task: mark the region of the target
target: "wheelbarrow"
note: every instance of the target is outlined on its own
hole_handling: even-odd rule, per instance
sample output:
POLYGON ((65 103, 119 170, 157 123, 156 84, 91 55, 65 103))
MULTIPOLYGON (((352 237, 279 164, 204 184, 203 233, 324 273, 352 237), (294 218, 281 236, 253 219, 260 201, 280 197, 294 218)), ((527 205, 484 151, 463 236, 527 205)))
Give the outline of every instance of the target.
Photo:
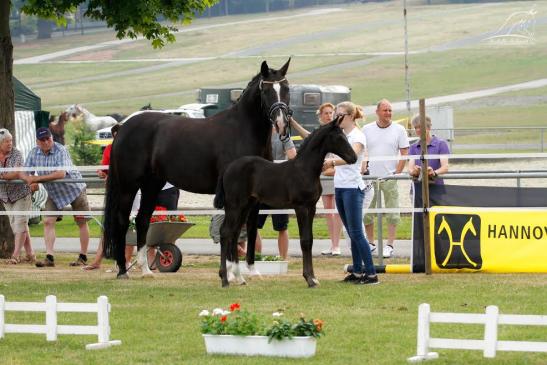
MULTIPOLYGON (((188 222, 169 222, 160 222, 150 223, 146 238, 146 246, 156 248, 156 255, 154 261, 149 265, 153 267, 156 266, 160 272, 176 272, 182 264, 183 256, 179 248, 175 245, 175 241, 190 228, 195 224, 188 222)), ((126 235, 126 239, 127 245, 136 245, 136 231, 129 229, 126 235)))

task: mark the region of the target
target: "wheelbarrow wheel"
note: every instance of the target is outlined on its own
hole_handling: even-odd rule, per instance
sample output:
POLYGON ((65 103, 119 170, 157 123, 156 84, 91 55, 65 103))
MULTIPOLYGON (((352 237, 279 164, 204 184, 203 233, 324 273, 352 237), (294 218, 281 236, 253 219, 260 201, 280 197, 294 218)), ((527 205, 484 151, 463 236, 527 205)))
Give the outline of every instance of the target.
POLYGON ((157 246, 158 252, 157 252, 155 261, 158 269, 161 272, 175 272, 181 267, 182 263, 182 253, 176 245, 172 244, 161 244, 157 246))

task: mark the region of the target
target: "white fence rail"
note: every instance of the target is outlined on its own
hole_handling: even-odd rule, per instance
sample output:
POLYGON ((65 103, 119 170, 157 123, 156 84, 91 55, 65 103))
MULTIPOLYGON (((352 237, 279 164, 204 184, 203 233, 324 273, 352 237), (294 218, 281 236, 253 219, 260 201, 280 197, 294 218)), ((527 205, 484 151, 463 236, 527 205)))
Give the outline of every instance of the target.
POLYGON ((64 335, 98 335, 98 343, 90 344, 86 345, 86 349, 100 349, 122 344, 120 340, 109 340, 110 335, 109 314, 111 308, 107 296, 99 296, 96 303, 58 303, 56 296, 50 295, 46 297, 45 303, 37 302, 6 302, 4 296, 0 294, 0 340, 4 337, 6 333, 17 333, 46 334, 46 341, 56 341, 59 334, 64 335), (24 312, 45 312, 46 321, 45 325, 37 324, 9 324, 5 322, 5 311, 24 312), (57 319, 57 312, 97 313, 97 325, 59 325, 57 319))
POLYGON ((483 357, 494 358, 497 351, 547 352, 547 342, 523 341, 498 341, 498 325, 528 325, 547 326, 547 315, 509 315, 499 314, 498 306, 487 306, 485 314, 444 313, 430 312, 430 304, 424 303, 419 306, 417 341, 417 355, 407 359, 411 362, 415 362, 438 358, 438 353, 428 351, 432 348, 478 350, 483 350, 483 357), (464 339, 434 338, 430 337, 430 323, 485 324, 484 339, 464 339))

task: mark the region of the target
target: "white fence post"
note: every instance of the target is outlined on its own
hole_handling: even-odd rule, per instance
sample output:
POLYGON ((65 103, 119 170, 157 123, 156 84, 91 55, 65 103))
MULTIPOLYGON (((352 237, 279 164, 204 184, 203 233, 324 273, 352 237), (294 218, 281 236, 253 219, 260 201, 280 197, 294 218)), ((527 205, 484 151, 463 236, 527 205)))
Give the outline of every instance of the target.
POLYGON ((430 328, 430 305, 427 303, 423 303, 419 305, 418 317, 417 340, 417 355, 408 359, 408 361, 413 362, 418 362, 420 361, 438 358, 438 353, 434 352, 429 352, 430 328))
POLYGON ((430 348, 482 350, 485 358, 494 358, 497 351, 547 352, 547 342, 529 341, 498 341, 498 325, 514 325, 547 326, 547 315, 517 315, 499 314, 499 307, 492 305, 487 307, 484 314, 451 313, 431 312, 429 304, 424 303, 419 306, 417 342, 417 355, 406 359, 410 362, 417 362, 437 358, 438 354, 434 352, 428 352, 430 348), (430 337, 430 323, 484 324, 484 340, 474 339, 458 339, 430 337))
POLYGON ((98 343, 104 343, 109 341, 109 334, 110 330, 109 326, 108 299, 106 296, 100 296, 97 301, 98 307, 97 317, 98 319, 98 343))
POLYGON ((59 303, 54 295, 47 296, 45 302, 6 302, 4 296, 0 294, 0 338, 4 337, 5 333, 27 333, 46 334, 46 341, 56 341, 59 334, 64 335, 96 335, 99 341, 98 343, 86 345, 86 349, 99 349, 121 344, 121 340, 110 340, 110 328, 109 319, 110 305, 106 296, 100 296, 95 303, 59 303), (24 312, 40 312, 45 313, 45 325, 41 324, 5 324, 5 311, 24 312), (97 325, 58 325, 58 312, 97 313, 97 325))
POLYGON ((46 337, 47 341, 57 341, 57 300, 56 296, 52 295, 48 295, 46 298, 46 337))
POLYGON ((5 299, 3 295, 0 295, 0 339, 4 337, 5 329, 5 299))
POLYGON ((486 309, 486 316, 484 338, 484 346, 483 357, 494 358, 496 355, 498 324, 499 310, 497 306, 490 305, 486 309))
POLYGON ((428 352, 429 348, 430 326, 429 316, 430 312, 430 305, 426 303, 419 304, 418 320, 417 339, 417 356, 425 356, 428 352))

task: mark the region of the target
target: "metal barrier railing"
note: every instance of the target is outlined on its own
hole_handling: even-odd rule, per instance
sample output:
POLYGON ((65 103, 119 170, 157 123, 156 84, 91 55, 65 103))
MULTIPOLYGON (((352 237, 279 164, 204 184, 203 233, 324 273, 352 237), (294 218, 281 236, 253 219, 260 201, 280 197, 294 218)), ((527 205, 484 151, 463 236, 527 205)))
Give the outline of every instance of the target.
MULTIPOLYGON (((547 178, 547 170, 529 170, 499 171, 501 170, 487 171, 480 172, 470 171, 460 171, 450 172, 441 176, 444 180, 457 179, 517 179, 517 188, 521 188, 521 179, 528 179, 547 178)), ((379 194, 376 200, 377 204, 376 211, 378 223, 376 231, 378 244, 377 248, 379 253, 379 265, 383 265, 383 255, 381 254, 383 249, 383 233, 382 216, 387 210, 382 208, 382 198, 380 189, 376 189, 379 194)), ((378 185, 380 181, 389 180, 412 180, 411 176, 406 173, 386 176, 378 176, 364 175, 362 180, 369 181, 375 181, 378 185)), ((104 184, 104 180, 97 178, 84 178, 80 179, 63 179, 51 181, 51 183, 66 183, 70 182, 97 183, 104 184)), ((4 180, 0 179, 0 184, 11 183, 26 183, 22 180, 4 180)), ((321 180, 332 180, 334 177, 325 176, 321 176, 321 180)), ((213 208, 206 208, 206 210, 215 211, 212 215, 220 213, 213 208)), ((179 209, 184 209, 188 210, 188 208, 180 207, 179 209)), ((319 209, 316 213, 323 213, 319 209)), ((102 211, 104 208, 96 209, 102 211)), ((202 212, 204 208, 200 208, 202 212)))

